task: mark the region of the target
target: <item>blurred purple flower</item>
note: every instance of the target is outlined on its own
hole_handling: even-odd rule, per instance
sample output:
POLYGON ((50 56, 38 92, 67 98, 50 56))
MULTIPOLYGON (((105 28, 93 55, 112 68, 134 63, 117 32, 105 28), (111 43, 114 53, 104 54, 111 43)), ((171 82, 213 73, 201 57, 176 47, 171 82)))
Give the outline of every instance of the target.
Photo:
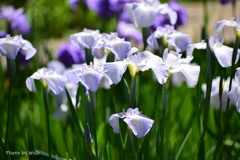
POLYGON ((110 8, 110 4, 109 0, 85 0, 86 5, 97 14, 102 17, 104 18, 108 18, 107 19, 111 17, 114 13, 112 12, 110 8))
POLYGON ((125 4, 128 3, 134 2, 138 2, 141 0, 109 0, 110 8, 113 12, 118 13, 122 12, 123 9, 125 4))
POLYGON ((69 67, 74 64, 80 64, 85 63, 85 51, 81 48, 74 45, 69 42, 66 42, 66 43, 62 45, 59 49, 56 54, 57 54, 58 59, 67 67, 69 67))
POLYGON ((233 0, 217 0, 223 5, 224 5, 228 3, 233 3, 235 1, 233 0))
POLYGON ((72 11, 76 11, 78 7, 79 0, 68 0, 68 4, 70 7, 72 11))
POLYGON ((23 8, 20 8, 16 10, 13 6, 2 6, 0 10, 0 19, 4 19, 7 23, 9 23, 11 28, 13 31, 17 31, 25 35, 29 34, 29 33, 31 29, 27 20, 27 15, 23 14, 23 8))
MULTIPOLYGON (((179 3, 175 1, 177 0, 171 0, 169 3, 169 7, 174 11, 177 13, 177 20, 175 24, 174 25, 175 28, 177 28, 182 25, 184 25, 187 21, 188 15, 184 7, 179 3)), ((153 31, 154 30, 159 26, 163 26, 172 24, 171 23, 169 17, 165 15, 158 15, 155 20, 153 26, 151 27, 153 31)))
POLYGON ((7 34, 6 33, 4 30, 0 30, 0 38, 5 38, 7 34))
POLYGON ((127 23, 123 21, 119 21, 117 28, 117 30, 119 37, 124 38, 127 40, 133 40, 135 42, 139 44, 140 43, 142 43, 143 39, 142 41, 143 37, 142 39, 142 34, 133 24, 127 23))

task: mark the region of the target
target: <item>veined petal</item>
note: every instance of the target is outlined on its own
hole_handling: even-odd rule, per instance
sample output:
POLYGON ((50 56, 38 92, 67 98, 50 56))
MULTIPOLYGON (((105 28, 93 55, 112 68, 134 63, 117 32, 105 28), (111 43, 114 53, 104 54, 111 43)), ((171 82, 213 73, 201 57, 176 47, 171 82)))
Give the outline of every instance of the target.
POLYGON ((188 87, 193 87, 197 84, 199 76, 200 70, 200 66, 188 64, 181 64, 181 69, 182 67, 181 71, 186 78, 186 80, 188 87))
POLYGON ((26 85, 29 90, 33 92, 37 91, 36 90, 36 88, 34 83, 34 79, 40 80, 43 72, 43 69, 40 69, 32 75, 26 79, 26 85))
POLYGON ((77 69, 73 69, 73 70, 66 71, 65 74, 65 75, 70 82, 76 84, 78 84, 80 80, 79 77, 81 74, 83 77, 81 70, 77 69))
POLYGON ((206 49, 206 43, 202 41, 203 42, 191 44, 188 45, 186 53, 187 55, 187 57, 192 57, 193 53, 193 51, 195 48, 198 49, 206 49))
POLYGON ((126 41, 120 40, 114 40, 110 42, 110 46, 107 48, 112 51, 115 56, 116 56, 117 60, 122 60, 127 57, 128 52, 131 50, 131 43, 126 41))
POLYGON ((157 11, 161 14, 168 14, 170 21, 170 22, 173 26, 176 22, 177 20, 177 13, 171 9, 168 5, 169 4, 161 4, 159 8, 159 11, 157 11))
POLYGON ((146 71, 144 70, 152 69, 153 72, 157 79, 160 84, 162 84, 166 82, 168 77, 168 68, 163 62, 161 58, 155 55, 148 51, 143 51, 145 52, 141 52, 141 57, 142 61, 139 65, 141 71, 146 71))
POLYGON ((150 35, 147 40, 148 45, 149 45, 153 48, 157 50, 158 48, 159 50, 159 45, 157 41, 157 39, 159 39, 164 35, 157 32, 159 31, 156 31, 150 35))
POLYGON ((187 48, 190 42, 190 37, 188 35, 180 33, 181 32, 177 32, 173 33, 168 36, 167 37, 167 41, 169 45, 174 47, 177 52, 182 52, 186 51, 187 48))
POLYGON ((21 49, 25 51, 26 54, 25 59, 28 60, 33 57, 36 53, 36 49, 35 48, 34 49, 32 45, 29 41, 25 40, 22 40, 21 43, 22 45, 21 49))
POLYGON ((86 73, 84 77, 80 77, 80 82, 87 85, 88 86, 84 86, 90 90, 92 92, 96 92, 99 86, 99 84, 103 76, 102 74, 96 71, 90 71, 86 73))
POLYGON ((236 105, 239 99, 240 95, 240 87, 238 86, 236 86, 232 88, 230 92, 228 92, 228 96, 231 102, 236 105))
POLYGON ((119 62, 105 63, 104 66, 104 73, 108 79, 109 78, 112 82, 114 84, 116 84, 120 82, 122 78, 124 72, 126 71, 128 64, 122 61, 117 61, 119 62))
POLYGON ((135 25, 139 27, 148 27, 152 25, 153 24, 156 17, 157 12, 155 8, 143 3, 128 3, 127 5, 126 3, 126 8, 131 20, 132 20, 135 25))
POLYGON ((18 52, 21 47, 21 45, 11 40, 6 41, 1 43, 0 44, 1 55, 7 56, 9 59, 14 60, 16 57, 18 52))
POLYGON ((48 72, 41 78, 48 84, 48 87, 55 93, 53 94, 58 94, 62 92, 64 89, 64 87, 67 81, 67 78, 66 77, 56 73, 57 72, 50 72, 52 71, 48 72))
POLYGON ((233 49, 227 46, 220 44, 216 44, 211 48, 213 48, 215 55, 220 65, 225 68, 230 67, 232 64, 231 65, 232 61, 231 63, 232 59, 232 55, 233 49))
POLYGON ((137 138, 141 138, 145 136, 150 130, 154 122, 152 119, 138 115, 134 115, 132 116, 126 117, 124 120, 132 130, 134 134, 137 138))
POLYGON ((222 32, 224 26, 228 26, 229 27, 234 28, 238 26, 238 23, 236 22, 232 19, 233 20, 222 20, 217 22, 216 27, 216 37, 217 37, 223 41, 222 32))
POLYGON ((168 68, 162 61, 158 60, 154 60, 149 64, 150 66, 150 67, 154 73, 154 74, 156 77, 159 83, 162 84, 166 82, 168 77, 168 68))
POLYGON ((77 46, 80 46, 82 48, 86 48, 90 49, 93 45, 97 39, 99 39, 100 34, 99 31, 100 30, 92 30, 84 29, 84 31, 83 32, 77 33, 70 35, 70 37, 71 43, 77 46))
POLYGON ((109 121, 110 124, 114 130, 114 133, 119 133, 119 118, 124 118, 125 116, 126 115, 122 112, 119 113, 115 114, 114 114, 110 116, 109 121))

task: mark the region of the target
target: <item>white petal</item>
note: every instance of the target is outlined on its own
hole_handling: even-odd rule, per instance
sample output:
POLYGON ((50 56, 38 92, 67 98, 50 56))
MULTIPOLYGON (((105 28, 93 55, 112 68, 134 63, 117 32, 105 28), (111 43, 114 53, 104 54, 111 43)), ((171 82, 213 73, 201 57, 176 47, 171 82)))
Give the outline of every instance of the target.
POLYGON ((114 114, 110 116, 109 121, 110 125, 113 127, 114 131, 114 133, 119 133, 119 118, 124 118, 125 116, 123 112, 119 112, 121 113, 114 114))
POLYGON ((145 117, 137 115, 132 115, 134 116, 126 117, 124 120, 132 130, 134 134, 137 138, 141 138, 145 136, 150 130, 154 122, 152 119, 145 117))
POLYGON ((104 64, 104 73, 108 79, 109 79, 115 84, 119 83, 121 80, 124 72, 126 71, 127 67, 128 64, 124 62, 120 61, 116 62, 108 63, 104 64))
POLYGON ((181 66, 182 70, 181 71, 186 78, 186 80, 188 87, 193 87, 197 84, 199 76, 200 70, 200 66, 187 64, 182 64, 181 66))

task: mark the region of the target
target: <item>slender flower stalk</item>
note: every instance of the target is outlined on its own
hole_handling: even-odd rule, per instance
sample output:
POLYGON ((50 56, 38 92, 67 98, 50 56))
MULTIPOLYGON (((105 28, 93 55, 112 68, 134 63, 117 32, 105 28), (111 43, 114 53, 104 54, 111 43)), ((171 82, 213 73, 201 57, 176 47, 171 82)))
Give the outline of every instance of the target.
POLYGON ((10 141, 9 136, 11 132, 10 129, 12 128, 10 128, 13 124, 11 123, 12 117, 12 93, 14 84, 15 74, 16 67, 15 64, 15 60, 11 61, 13 60, 7 59, 8 73, 9 71, 10 81, 10 86, 8 94, 8 102, 7 119, 6 132, 5 139, 7 146, 8 149, 9 145, 10 142, 8 141, 10 141))
POLYGON ((42 84, 43 88, 42 86, 43 92, 43 96, 44 102, 46 113, 47 130, 48 140, 48 148, 49 160, 51 160, 51 143, 50 132, 50 128, 49 113, 49 100, 47 91, 47 87, 42 84))

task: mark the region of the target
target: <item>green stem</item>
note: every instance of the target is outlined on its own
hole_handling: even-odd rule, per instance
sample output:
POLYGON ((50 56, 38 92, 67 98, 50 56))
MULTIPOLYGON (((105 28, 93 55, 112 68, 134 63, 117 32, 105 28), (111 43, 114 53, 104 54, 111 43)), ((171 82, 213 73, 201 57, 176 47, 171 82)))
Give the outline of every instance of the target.
POLYGON ((207 127, 208 116, 210 103, 211 94, 212 82, 213 77, 215 69, 215 58, 209 45, 208 40, 207 41, 207 47, 206 51, 207 57, 207 63, 206 80, 207 89, 206 92, 206 96, 202 104, 202 106, 204 110, 203 118, 202 129, 200 143, 199 151, 198 155, 199 159, 205 159, 205 144, 204 140, 205 134, 207 127))
POLYGON ((49 114, 49 103, 47 90, 43 84, 43 95, 45 107, 46 113, 47 127, 48 142, 48 148, 49 156, 49 160, 51 160, 51 144, 50 133, 50 129, 49 114))
POLYGON ((13 126, 11 122, 12 118, 12 92, 14 83, 15 73, 15 61, 13 61, 7 58, 7 63, 8 71, 10 78, 10 83, 8 95, 8 103, 7 118, 6 133, 5 137, 6 145, 7 146, 6 149, 10 149, 8 148, 9 146, 9 134, 11 133, 10 131, 10 127, 13 126))
POLYGON ((93 122, 94 131, 93 129, 94 132, 93 134, 94 134, 95 141, 95 145, 96 159, 98 160, 98 145, 97 140, 98 142, 97 137, 97 131, 96 116, 96 97, 95 93, 91 92, 90 93, 91 98, 90 96, 91 103, 92 111, 93 116, 92 114, 93 122))
POLYGON ((145 50, 148 44, 147 43, 147 38, 149 37, 150 33, 150 28, 142 28, 142 33, 144 46, 143 50, 145 50))
POLYGON ((165 122, 165 118, 167 106, 168 92, 168 84, 169 80, 164 84, 162 86, 162 111, 160 125, 159 129, 158 130, 160 131, 158 131, 160 135, 159 154, 160 154, 159 158, 162 159, 164 159, 164 134, 165 122))

